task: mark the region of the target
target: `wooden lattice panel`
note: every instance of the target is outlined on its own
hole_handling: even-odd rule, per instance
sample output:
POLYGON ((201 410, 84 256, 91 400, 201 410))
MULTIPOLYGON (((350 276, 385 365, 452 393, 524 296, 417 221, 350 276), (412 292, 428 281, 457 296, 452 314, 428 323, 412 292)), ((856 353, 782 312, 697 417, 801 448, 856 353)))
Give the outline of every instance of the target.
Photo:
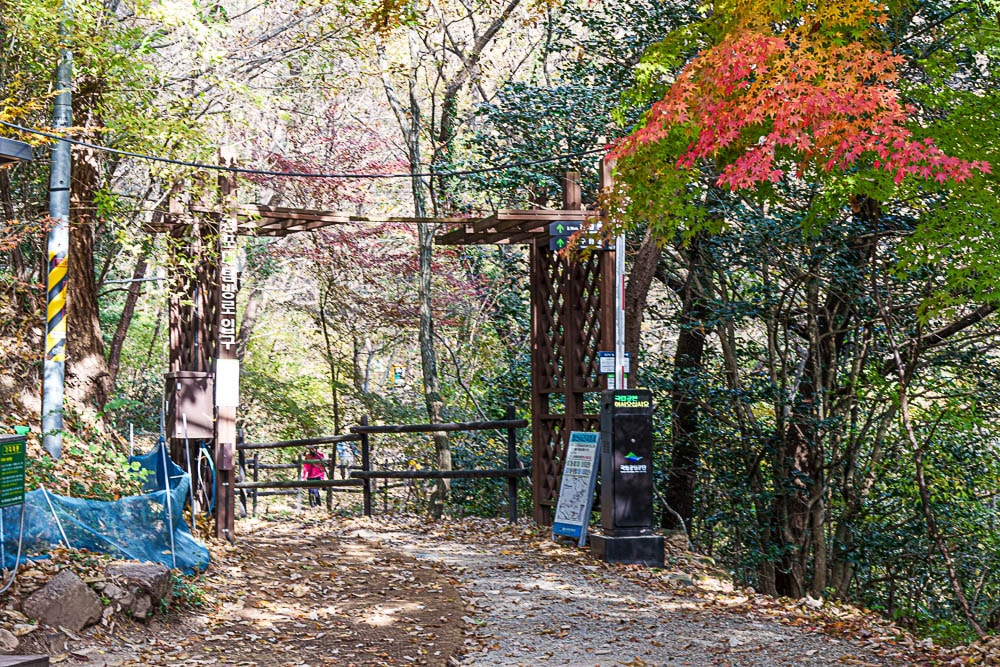
POLYGON ((533 302, 535 320, 533 326, 535 343, 533 347, 533 362, 538 373, 537 382, 533 385, 536 392, 562 391, 564 379, 561 373, 563 365, 562 357, 565 347, 563 319, 564 315, 563 300, 564 293, 560 286, 565 281, 566 263, 558 261, 558 256, 554 253, 543 251, 533 252, 533 263, 532 278, 538 280, 538 285, 533 285, 533 299, 536 295, 538 300, 533 302))
POLYGON ((580 268, 582 273, 580 301, 582 308, 577 311, 581 322, 577 328, 579 339, 574 349, 578 356, 574 361, 574 365, 579 371, 579 390, 587 392, 602 390, 598 350, 610 348, 603 346, 605 332, 602 326, 602 270, 602 253, 593 253, 586 259, 580 268))
POLYGON ((533 471, 533 479, 535 483, 536 513, 538 504, 551 513, 552 507, 551 503, 558 493, 558 484, 561 477, 562 462, 564 458, 565 450, 563 443, 568 436, 564 439, 562 432, 565 420, 562 415, 540 415, 532 421, 537 425, 541 442, 545 443, 544 454, 540 457, 536 455, 533 460, 537 462, 533 471))
POLYGON ((532 331, 532 373, 534 518, 539 524, 550 525, 556 501, 570 432, 576 430, 599 430, 599 415, 584 414, 584 395, 604 389, 599 371, 599 351, 611 349, 613 312, 606 298, 610 293, 607 271, 614 265, 610 253, 598 252, 584 258, 571 259, 550 250, 540 243, 531 247, 532 331))
POLYGON ((170 332, 170 371, 211 371, 216 337, 214 333, 215 323, 217 277, 218 267, 214 257, 214 229, 204 224, 172 225, 169 236, 170 252, 169 274, 170 285, 169 308, 170 332))

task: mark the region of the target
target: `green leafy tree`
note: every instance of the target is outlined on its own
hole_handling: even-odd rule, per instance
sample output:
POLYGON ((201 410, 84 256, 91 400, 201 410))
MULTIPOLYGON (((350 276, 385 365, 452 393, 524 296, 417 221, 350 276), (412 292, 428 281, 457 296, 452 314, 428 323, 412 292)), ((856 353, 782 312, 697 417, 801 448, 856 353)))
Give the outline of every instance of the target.
MULTIPOLYGON (((798 234, 798 243, 783 250, 799 260, 779 267, 772 255, 756 256, 747 275, 716 259, 700 297, 726 317, 709 318, 719 342, 725 390, 733 404, 731 427, 741 443, 757 443, 742 458, 755 506, 759 582, 765 590, 792 595, 824 593, 831 570, 830 550, 824 539, 830 519, 826 502, 834 463, 850 462, 853 477, 861 450, 882 457, 870 440, 853 454, 841 447, 853 437, 850 416, 858 405, 844 399, 868 388, 876 376, 857 371, 875 362, 856 356, 869 323, 880 316, 869 279, 907 300, 906 342, 911 351, 974 326, 993 308, 979 309, 968 288, 987 296, 988 283, 967 284, 961 298, 955 290, 963 281, 951 268, 936 272, 947 288, 907 292, 908 282, 886 282, 900 253, 910 256, 910 268, 932 269, 908 238, 926 233, 937 211, 961 204, 970 191, 991 189, 987 151, 962 150, 943 128, 963 117, 941 104, 918 106, 898 74, 929 64, 884 51, 891 28, 903 27, 916 42, 922 34, 914 22, 918 11, 887 13, 869 3, 786 4, 780 7, 748 3, 719 3, 700 29, 709 46, 689 63, 647 115, 643 125, 616 149, 622 206, 629 220, 645 220, 667 239, 679 235, 692 241, 702 233, 735 235, 784 219, 785 230, 775 240, 798 234), (750 350, 738 331, 764 325, 766 345, 755 351, 765 359, 766 383, 760 384, 745 363, 750 350), (938 298, 957 307, 946 313, 940 309, 932 327, 940 337, 921 338, 915 313, 938 298), (770 392, 774 407, 762 422, 760 403, 770 392), (939 117, 934 128, 916 120, 939 117), (891 238, 896 252, 883 251, 891 238)), ((866 499, 850 495, 865 488, 863 476, 843 486, 845 509, 866 499)), ((983 16, 963 12, 943 16, 945 20, 961 15, 966 30, 983 16)), ((875 336, 876 349, 887 355, 892 340, 875 336)), ((895 426, 898 412, 888 412, 878 422, 895 426)), ((888 385, 905 399, 906 386, 893 384, 891 372, 888 385)), ((961 587, 949 572, 957 600, 962 601, 961 587)), ((925 501, 924 520, 933 523, 925 501)), ((848 518, 839 527, 853 532, 848 518)))

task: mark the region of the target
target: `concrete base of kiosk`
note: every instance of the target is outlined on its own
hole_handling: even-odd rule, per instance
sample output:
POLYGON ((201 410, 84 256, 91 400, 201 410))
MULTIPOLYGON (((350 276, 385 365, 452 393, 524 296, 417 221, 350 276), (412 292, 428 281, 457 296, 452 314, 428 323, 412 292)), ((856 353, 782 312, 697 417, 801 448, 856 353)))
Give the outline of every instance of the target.
POLYGON ((591 551, 594 556, 610 563, 639 564, 650 567, 664 567, 664 555, 665 541, 662 535, 647 535, 615 537, 591 533, 589 537, 591 551))

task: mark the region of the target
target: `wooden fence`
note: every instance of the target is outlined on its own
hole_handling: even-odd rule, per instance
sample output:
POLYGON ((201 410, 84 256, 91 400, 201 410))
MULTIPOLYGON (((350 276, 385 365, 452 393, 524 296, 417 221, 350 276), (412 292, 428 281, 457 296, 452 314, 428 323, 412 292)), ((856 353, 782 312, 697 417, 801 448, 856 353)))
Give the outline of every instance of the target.
POLYGON ((372 516, 372 480, 407 479, 468 479, 507 478, 508 518, 512 523, 518 520, 517 500, 518 478, 530 476, 530 469, 521 465, 516 452, 516 429, 528 427, 528 420, 516 419, 513 407, 508 407, 506 419, 495 421, 406 425, 369 425, 367 416, 362 417, 361 424, 350 429, 350 434, 265 443, 238 443, 239 463, 243 479, 235 485, 241 496, 245 511, 248 491, 252 498, 255 513, 258 495, 295 494, 300 489, 327 489, 327 507, 331 507, 333 491, 360 491, 363 495, 363 511, 365 516, 372 516), (430 470, 373 470, 371 460, 371 441, 373 435, 446 432, 470 432, 484 430, 506 430, 507 465, 505 469, 430 470), (331 454, 326 460, 328 468, 326 480, 288 480, 260 481, 259 474, 260 470, 301 468, 304 459, 287 464, 260 464, 257 450, 278 449, 331 445, 331 454), (336 443, 359 442, 361 451, 361 468, 351 467, 350 478, 334 479, 334 472, 337 467, 336 443), (246 457, 248 451, 254 451, 252 466, 252 481, 247 481, 248 469, 246 457))

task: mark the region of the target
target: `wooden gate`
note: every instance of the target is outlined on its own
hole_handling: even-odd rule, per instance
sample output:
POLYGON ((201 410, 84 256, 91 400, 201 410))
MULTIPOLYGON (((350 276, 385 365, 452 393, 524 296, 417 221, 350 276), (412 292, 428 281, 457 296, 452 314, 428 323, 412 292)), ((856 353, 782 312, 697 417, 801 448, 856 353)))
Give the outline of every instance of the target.
MULTIPOLYGON (((598 351, 614 349, 614 250, 597 250, 580 259, 552 249, 549 224, 598 219, 599 211, 582 209, 578 172, 568 172, 564 177, 562 209, 503 210, 483 219, 434 219, 394 218, 398 222, 446 224, 446 231, 434 240, 441 245, 528 244, 530 257, 532 393, 532 476, 535 522, 551 525, 570 431, 599 429, 599 392, 604 390, 598 351)), ((224 264, 228 241, 237 234, 281 236, 337 224, 375 221, 340 213, 235 204, 235 178, 229 173, 219 180, 225 199, 217 205, 194 204, 172 199, 169 216, 154 230, 169 234, 171 244, 170 369, 167 379, 168 436, 174 460, 185 466, 187 455, 181 417, 189 411, 215 415, 201 424, 212 432, 217 471, 216 536, 232 539, 235 502, 234 488, 235 407, 216 407, 213 402, 215 371, 220 358, 236 361, 229 346, 224 354, 220 343, 236 320, 228 321, 226 298, 235 300, 236 272, 224 264)), ((188 436, 208 439, 208 433, 187 423, 188 436)))

